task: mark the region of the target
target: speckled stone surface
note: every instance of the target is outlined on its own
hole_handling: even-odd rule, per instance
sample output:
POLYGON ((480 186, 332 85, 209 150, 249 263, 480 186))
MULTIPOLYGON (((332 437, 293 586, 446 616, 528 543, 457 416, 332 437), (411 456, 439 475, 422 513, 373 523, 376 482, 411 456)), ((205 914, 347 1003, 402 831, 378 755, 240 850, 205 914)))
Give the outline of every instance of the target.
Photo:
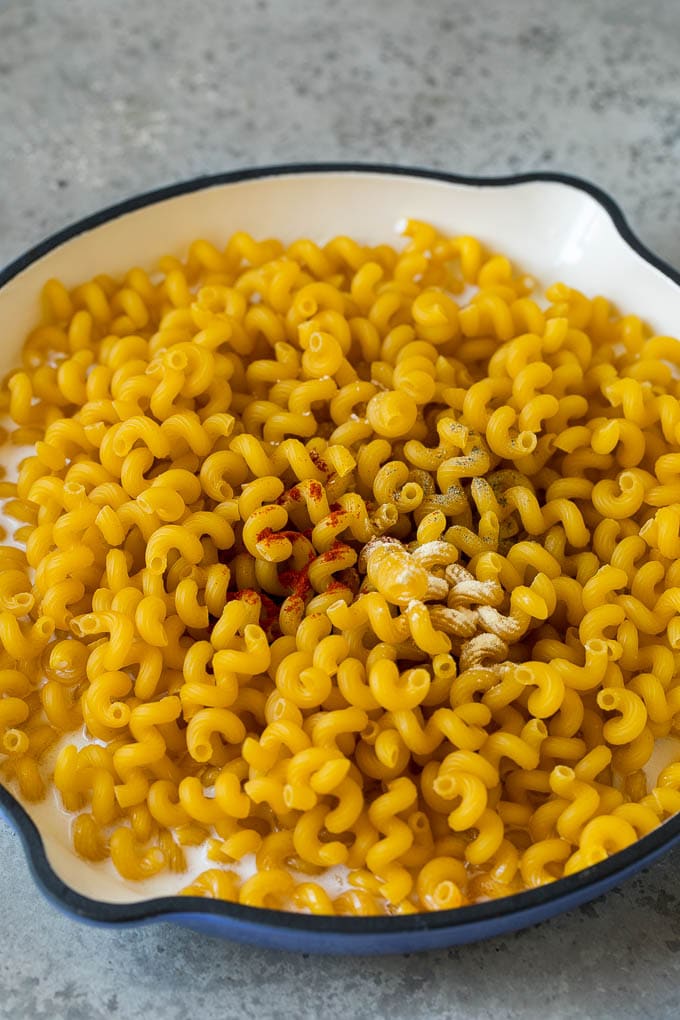
MULTIPOLYGON (((155 0, 0 0, 0 261, 6 262, 69 221, 133 193, 198 174, 267 162, 357 160, 427 165, 477 175, 553 168, 589 177, 614 194, 643 242, 680 267, 680 4, 675 0, 573 0, 558 5, 537 0, 373 0, 360 5, 327 0, 259 0, 248 2, 155 0)), ((167 925, 117 932, 84 928, 61 916, 33 889, 17 838, 0 822, 0 1017, 90 1020, 102 1018, 271 1017, 659 1018, 680 1016, 680 851, 603 900, 532 930, 472 947, 420 956, 355 960, 304 958, 221 943, 167 925)))

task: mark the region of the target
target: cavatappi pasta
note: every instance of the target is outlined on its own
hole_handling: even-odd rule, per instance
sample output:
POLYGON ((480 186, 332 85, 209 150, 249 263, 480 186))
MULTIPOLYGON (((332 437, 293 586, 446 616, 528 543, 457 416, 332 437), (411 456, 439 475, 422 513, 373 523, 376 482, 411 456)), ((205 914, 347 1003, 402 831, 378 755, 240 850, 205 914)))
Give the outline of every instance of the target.
POLYGON ((9 445, 31 447, 14 478, 0 481, 6 514, 18 524, 0 551, 0 774, 26 801, 41 799, 52 782, 73 816, 73 846, 87 860, 111 859, 124 878, 139 881, 167 868, 186 894, 323 914, 398 914, 445 909, 534 887, 592 865, 633 842, 680 808, 680 762, 649 782, 645 770, 657 739, 678 733, 680 716, 680 340, 653 334, 638 318, 556 283, 540 303, 530 296, 534 283, 470 236, 444 237, 426 223, 408 222, 400 249, 338 237, 321 247, 307 239, 288 245, 235 233, 224 249, 196 240, 185 261, 166 256, 151 275, 139 267, 118 278, 102 275, 71 289, 52 279, 44 286, 42 316, 1 392, 9 445), (203 845, 212 866, 196 877, 185 876, 185 847, 203 845), (321 877, 337 865, 346 869, 347 891, 332 897, 321 877), (240 878, 237 864, 253 855, 253 877, 240 878))

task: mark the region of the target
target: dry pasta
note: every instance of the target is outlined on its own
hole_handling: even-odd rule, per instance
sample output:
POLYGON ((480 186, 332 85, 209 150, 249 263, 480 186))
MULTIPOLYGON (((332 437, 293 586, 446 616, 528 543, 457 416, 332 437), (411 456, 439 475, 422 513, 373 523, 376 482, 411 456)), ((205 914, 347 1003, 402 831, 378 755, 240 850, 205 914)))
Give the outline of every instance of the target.
POLYGON ((119 278, 101 275, 71 289, 52 279, 43 287, 41 320, 26 339, 22 365, 8 375, 0 399, 10 424, 5 442, 30 448, 14 478, 0 481, 6 514, 18 527, 0 548, 0 776, 27 801, 41 799, 52 782, 73 820, 75 852, 90 860, 110 859, 123 877, 137 882, 167 869, 184 894, 312 913, 369 915, 446 909, 539 886, 604 860, 680 810, 680 763, 649 779, 645 771, 657 740, 680 734, 680 340, 653 334, 641 320, 558 282, 535 300, 532 281, 470 236, 444 236, 428 224, 409 221, 403 245, 369 247, 346 237, 289 244, 234 234, 223 249, 198 239, 183 260, 165 256, 152 274, 137 266, 119 278), (211 866, 189 879, 183 847, 202 845, 211 866), (323 884, 327 869, 345 869, 346 891, 333 896, 323 884), (255 871, 244 881, 237 865, 250 855, 255 871))

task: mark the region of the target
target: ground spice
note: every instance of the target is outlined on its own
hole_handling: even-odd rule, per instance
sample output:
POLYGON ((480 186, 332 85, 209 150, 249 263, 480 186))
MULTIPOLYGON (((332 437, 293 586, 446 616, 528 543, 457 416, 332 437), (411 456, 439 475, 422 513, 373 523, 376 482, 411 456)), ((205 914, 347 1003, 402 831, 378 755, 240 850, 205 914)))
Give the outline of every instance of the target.
POLYGON ((334 562, 343 557, 348 547, 346 544, 336 540, 328 551, 322 554, 323 558, 325 562, 334 562))
POLYGON ((296 596, 303 599, 311 592, 312 588, 311 583, 308 578, 309 564, 299 571, 291 570, 284 571, 279 574, 279 580, 282 586, 290 591, 290 596, 296 596))
POLYGON ((312 449, 309 453, 310 458, 317 468, 325 474, 330 475, 331 471, 327 464, 323 459, 318 452, 312 449))

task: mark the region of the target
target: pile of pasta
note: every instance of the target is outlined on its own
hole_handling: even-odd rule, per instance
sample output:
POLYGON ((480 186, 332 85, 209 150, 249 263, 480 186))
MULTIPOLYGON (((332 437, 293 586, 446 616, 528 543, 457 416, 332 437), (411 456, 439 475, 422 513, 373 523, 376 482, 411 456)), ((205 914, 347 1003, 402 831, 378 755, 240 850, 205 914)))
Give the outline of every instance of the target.
POLYGON ((0 775, 25 801, 39 800, 54 785, 72 818, 74 849, 91 862, 110 858, 125 880, 142 880, 169 868, 186 894, 323 914, 401 914, 455 907, 541 885, 595 864, 629 845, 680 809, 680 763, 649 779, 645 770, 658 739, 678 734, 680 701, 680 343, 559 282, 534 300, 534 282, 471 236, 444 237, 428 224, 409 221, 399 245, 366 246, 344 236, 327 243, 260 241, 237 232, 222 251, 204 239, 192 243, 185 260, 165 256, 152 273, 136 267, 117 279, 102 274, 72 290, 52 279, 43 288, 42 317, 3 388, 7 446, 30 447, 15 476, 0 483, 6 514, 18 523, 0 548, 0 775), (187 848, 199 845, 209 866, 185 879, 187 848), (342 873, 346 887, 339 894, 325 878, 342 873))

